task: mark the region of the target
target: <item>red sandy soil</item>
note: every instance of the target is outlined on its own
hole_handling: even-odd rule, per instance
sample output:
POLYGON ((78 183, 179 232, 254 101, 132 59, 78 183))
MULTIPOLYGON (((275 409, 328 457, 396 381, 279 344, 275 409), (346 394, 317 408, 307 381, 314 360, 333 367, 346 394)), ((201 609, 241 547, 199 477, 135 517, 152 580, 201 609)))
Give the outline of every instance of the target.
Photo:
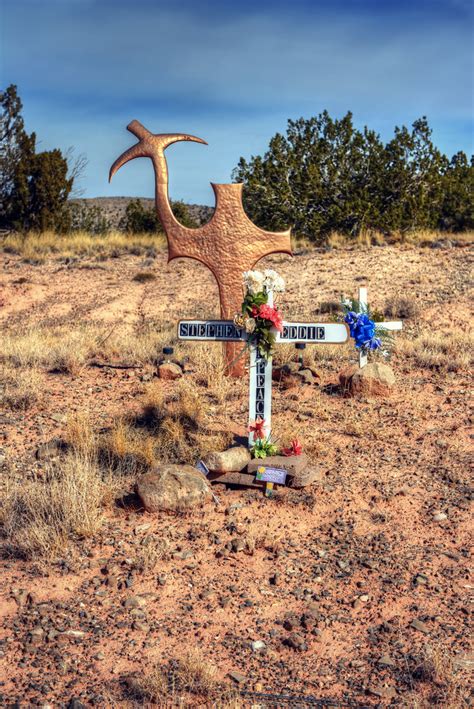
MULTIPOLYGON (((151 515, 131 507, 112 509, 96 538, 80 541, 56 563, 3 558, 0 597, 0 705, 60 707, 77 696, 85 706, 129 706, 123 678, 134 672, 145 675, 155 663, 163 665, 197 647, 224 681, 232 670, 244 676, 240 690, 352 701, 357 706, 415 706, 414 697, 427 699, 427 706, 442 706, 442 689, 416 675, 424 646, 443 648, 453 661, 464 696, 468 694, 467 669, 472 663, 468 641, 469 600, 473 587, 468 574, 470 525, 468 372, 417 368, 407 355, 394 354, 397 387, 390 399, 345 399, 335 387, 340 362, 327 361, 321 369, 321 386, 299 391, 274 391, 275 423, 292 420, 323 475, 323 482, 302 490, 280 489, 272 500, 253 490, 216 488, 220 500, 185 516, 151 515), (142 572, 134 567, 134 557, 155 539, 169 541, 169 553, 153 570, 142 572), (266 647, 255 652, 250 643, 261 639, 266 647), (60 635, 67 630, 81 631, 77 638, 60 635), (434 521, 437 511, 447 514, 443 521, 434 521)), ((49 262, 40 266, 24 264, 18 257, 1 255, 0 324, 5 332, 29 327, 101 323, 126 328, 142 320, 217 315, 217 290, 206 270, 188 260, 167 265, 162 252, 152 264, 158 279, 142 285, 131 280, 144 266, 142 257, 129 256, 94 264, 49 262)), ((371 306, 382 309, 389 298, 402 295, 417 302, 418 314, 406 321, 402 338, 415 337, 420 331, 465 332, 469 327, 469 249, 384 248, 341 250, 266 259, 265 263, 285 275, 289 287, 281 306, 288 319, 313 319, 321 301, 337 300, 341 291, 355 296, 358 284, 368 284, 371 306)), ((143 375, 155 372, 150 364, 137 369, 115 370, 86 367, 75 375, 44 372, 44 393, 38 404, 26 412, 0 412, 0 444, 14 469, 29 477, 40 465, 34 456, 37 446, 64 432, 66 413, 88 410, 97 428, 107 426, 126 409, 135 410, 144 388, 143 375)), ((246 422, 246 382, 234 382, 226 407, 210 409, 208 417, 237 429, 246 422)), ((284 706, 273 700, 242 696, 242 706, 284 706)), ((192 360, 192 343, 185 350, 192 360)))

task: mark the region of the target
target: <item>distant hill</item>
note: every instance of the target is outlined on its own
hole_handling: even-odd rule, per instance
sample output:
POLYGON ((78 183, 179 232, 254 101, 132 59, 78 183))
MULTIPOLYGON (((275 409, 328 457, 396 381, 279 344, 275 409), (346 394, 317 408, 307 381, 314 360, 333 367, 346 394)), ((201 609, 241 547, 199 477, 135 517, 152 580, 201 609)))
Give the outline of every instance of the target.
MULTIPOLYGON (((113 197, 79 198, 70 200, 71 203, 83 204, 88 207, 96 206, 100 208, 113 228, 118 228, 120 221, 125 215, 125 211, 128 204, 134 197, 119 196, 113 197)), ((201 225, 209 221, 215 209, 205 205, 187 204, 190 214, 197 223, 201 225)), ((154 198, 140 198, 141 203, 145 208, 149 209, 154 206, 155 202, 154 198)))

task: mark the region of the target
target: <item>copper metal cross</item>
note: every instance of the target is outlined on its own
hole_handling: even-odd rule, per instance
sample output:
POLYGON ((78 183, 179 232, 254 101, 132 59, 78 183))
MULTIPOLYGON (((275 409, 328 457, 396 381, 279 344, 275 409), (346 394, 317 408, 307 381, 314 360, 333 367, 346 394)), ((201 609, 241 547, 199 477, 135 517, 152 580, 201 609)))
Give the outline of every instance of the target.
MULTIPOLYGON (((115 161, 110 170, 109 181, 118 169, 132 158, 150 157, 154 165, 156 190, 156 209, 168 241, 168 261, 181 257, 196 259, 206 265, 215 276, 219 290, 222 319, 231 319, 240 310, 243 296, 242 285, 242 272, 252 269, 261 258, 272 253, 291 253, 290 230, 282 232, 269 232, 259 228, 245 214, 242 203, 242 184, 211 184, 215 194, 216 202, 214 214, 208 223, 196 229, 186 227, 176 220, 170 205, 168 193, 168 170, 164 152, 169 145, 179 141, 191 141, 207 144, 204 140, 187 134, 153 134, 135 119, 126 128, 140 140, 115 161)), ((226 359, 228 367, 235 376, 241 375, 243 370, 242 359, 234 360, 239 350, 235 343, 226 343, 226 359)))

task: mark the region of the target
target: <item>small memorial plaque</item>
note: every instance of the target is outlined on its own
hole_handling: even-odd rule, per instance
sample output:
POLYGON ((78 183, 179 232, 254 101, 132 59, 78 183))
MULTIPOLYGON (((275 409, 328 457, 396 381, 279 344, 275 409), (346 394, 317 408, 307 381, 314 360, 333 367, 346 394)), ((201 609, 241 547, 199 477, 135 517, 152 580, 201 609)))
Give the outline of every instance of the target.
POLYGON ((287 471, 281 468, 269 467, 262 465, 257 469, 256 478, 257 480, 274 483, 281 484, 285 484, 286 479, 287 475, 287 471))
POLYGON ((206 465, 202 460, 199 460, 196 465, 195 467, 207 477, 209 474, 209 469, 206 465))

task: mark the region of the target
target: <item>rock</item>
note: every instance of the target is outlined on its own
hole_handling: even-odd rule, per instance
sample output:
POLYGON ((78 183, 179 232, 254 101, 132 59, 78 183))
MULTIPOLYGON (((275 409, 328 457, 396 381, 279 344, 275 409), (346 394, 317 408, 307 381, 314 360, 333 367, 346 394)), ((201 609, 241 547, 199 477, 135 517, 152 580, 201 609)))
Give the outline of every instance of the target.
POLYGON ((61 424, 63 424, 67 422, 67 417, 65 414, 55 413, 51 415, 51 419, 56 423, 61 424))
POLYGON ((58 438, 55 438, 48 442, 39 445, 35 452, 35 456, 37 460, 50 460, 58 456, 66 447, 65 442, 58 438))
POLYGON ((319 373, 312 368, 307 367, 303 367, 297 362, 290 362, 280 367, 275 367, 272 372, 272 378, 279 383, 282 388, 286 389, 304 384, 317 384, 320 377, 319 373))
POLYGON ((395 667, 396 665, 395 661, 387 654, 385 654, 381 656, 377 662, 378 665, 385 667, 395 667))
POLYGON ((125 600, 123 604, 126 609, 136 609, 144 607, 148 601, 142 596, 131 596, 125 600))
POLYGON ((159 365, 158 368, 158 375, 161 379, 168 380, 175 380, 180 378, 183 376, 183 372, 181 368, 178 364, 170 362, 166 362, 159 365))
POLYGON ((296 488, 302 488, 321 480, 322 476, 321 472, 316 467, 310 466, 306 453, 296 456, 270 456, 263 459, 257 459, 251 460, 247 467, 248 472, 255 475, 259 467, 264 466, 286 469, 288 476, 286 482, 286 486, 296 488))
POLYGON ((232 671, 228 672, 229 679, 230 678, 235 682, 238 684, 243 684, 248 680, 245 676, 240 673, 236 671, 232 671))
POLYGON ((258 640, 251 643, 251 647, 254 652, 258 652, 265 649, 267 647, 266 646, 265 642, 258 640))
POLYGON ((411 627, 423 633, 424 634, 429 634, 430 630, 427 625, 420 620, 418 619, 414 619, 410 624, 411 627))
POLYGON ((83 631, 75 630, 70 629, 59 633, 59 638, 76 639, 81 639, 87 634, 83 631))
POLYGON ((298 651, 304 651, 308 649, 307 645, 304 638, 301 634, 297 633, 291 633, 290 635, 284 642, 286 645, 298 651))
POLYGON ((77 698, 73 697, 69 702, 67 706, 67 709, 86 709, 85 705, 77 698))
POLYGON ((314 384, 315 382, 315 378, 311 370, 306 368, 305 369, 301 369, 297 372, 295 376, 300 379, 301 383, 306 384, 314 384))
POLYGON ((288 487, 297 488, 301 488, 306 487, 314 483, 321 482, 323 477, 322 472, 315 467, 310 467, 295 476, 289 479, 288 484, 287 482, 288 487))
POLYGON ((231 540, 231 551, 235 553, 237 553, 244 550, 246 545, 245 544, 244 540, 240 538, 235 538, 231 540))
POLYGON ((418 573, 414 578, 414 582, 413 580, 414 585, 418 586, 423 585, 427 585, 428 583, 428 578, 425 574, 418 573))
POLYGON ((155 466, 150 472, 141 476, 136 483, 136 491, 144 507, 147 512, 156 512, 162 510, 175 511, 194 507, 205 502, 206 498, 210 495, 210 488, 205 478, 200 472, 190 465, 181 465, 169 464, 155 466))
POLYGON ((444 513, 440 512, 433 514, 433 520, 437 522, 443 521, 447 519, 447 515, 444 513))
POLYGON ((211 452, 202 459, 211 472, 221 473, 237 471, 238 472, 244 470, 251 459, 251 456, 247 448, 243 446, 237 446, 221 452, 211 452))
POLYGON ((301 455, 293 456, 270 456, 263 459, 255 459, 248 461, 247 469, 249 473, 255 474, 260 466, 280 468, 286 470, 289 477, 300 477, 308 466, 309 462, 306 454, 302 453, 301 455))
POLYGON ((361 368, 355 365, 346 368, 339 373, 339 378, 340 384, 344 391, 352 395, 364 395, 387 396, 392 392, 395 381, 395 376, 392 369, 385 363, 371 363, 361 368))
POLYGON ((390 700, 397 697, 397 693, 394 687, 381 685, 375 686, 369 686, 367 690, 369 693, 381 698, 385 699, 390 700))
POLYGON ((6 465, 7 460, 7 456, 4 450, 0 449, 0 469, 6 465))

